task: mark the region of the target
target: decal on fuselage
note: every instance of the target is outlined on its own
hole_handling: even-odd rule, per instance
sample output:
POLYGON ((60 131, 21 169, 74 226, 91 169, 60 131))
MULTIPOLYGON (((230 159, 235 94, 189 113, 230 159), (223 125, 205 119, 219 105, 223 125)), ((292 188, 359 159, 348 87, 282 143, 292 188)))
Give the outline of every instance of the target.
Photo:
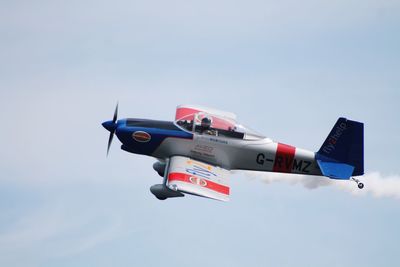
POLYGON ((225 144, 225 145, 229 144, 227 140, 219 139, 221 138, 212 137, 208 135, 198 135, 198 140, 210 142, 215 143, 221 144, 225 144))
POLYGON ((143 143, 148 142, 151 140, 151 135, 149 133, 142 131, 135 131, 132 135, 132 137, 135 141, 143 143))
POLYGON ((292 170, 295 170, 299 172, 310 173, 309 168, 311 164, 311 162, 310 161, 302 160, 296 161, 298 160, 294 159, 293 164, 292 170))
POLYGON ((214 147, 209 146, 205 145, 197 144, 190 152, 194 155, 201 156, 209 158, 214 158, 215 156, 213 150, 214 152, 214 147))
POLYGON ((308 173, 310 172, 311 161, 303 160, 299 160, 286 155, 277 155, 274 160, 266 157, 266 155, 262 153, 258 153, 256 157, 256 163, 260 165, 263 165, 269 162, 273 163, 273 171, 280 172, 291 172, 295 171, 299 172, 308 173))

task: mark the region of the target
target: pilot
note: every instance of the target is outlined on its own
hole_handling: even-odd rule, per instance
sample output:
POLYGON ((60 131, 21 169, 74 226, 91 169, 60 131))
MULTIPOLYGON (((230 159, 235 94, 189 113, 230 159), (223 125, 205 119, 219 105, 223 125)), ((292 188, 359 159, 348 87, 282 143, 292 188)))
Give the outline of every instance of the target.
POLYGON ((211 135, 216 135, 216 131, 212 129, 211 128, 211 123, 212 123, 210 118, 206 117, 204 117, 201 121, 201 127, 202 133, 205 133, 211 135))

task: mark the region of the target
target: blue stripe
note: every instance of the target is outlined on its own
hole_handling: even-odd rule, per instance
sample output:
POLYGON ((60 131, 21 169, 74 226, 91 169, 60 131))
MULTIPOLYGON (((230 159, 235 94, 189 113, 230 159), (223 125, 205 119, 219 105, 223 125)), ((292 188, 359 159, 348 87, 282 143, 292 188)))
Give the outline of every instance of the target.
POLYGON ((150 155, 160 146, 163 141, 167 138, 174 137, 172 138, 193 139, 193 134, 186 132, 182 130, 171 130, 155 128, 141 127, 126 127, 126 124, 121 123, 117 129, 116 134, 119 139, 123 144, 123 149, 133 153, 148 155, 150 155), (146 132, 151 135, 151 140, 148 142, 139 142, 133 139, 132 134, 137 131, 142 131, 146 132))

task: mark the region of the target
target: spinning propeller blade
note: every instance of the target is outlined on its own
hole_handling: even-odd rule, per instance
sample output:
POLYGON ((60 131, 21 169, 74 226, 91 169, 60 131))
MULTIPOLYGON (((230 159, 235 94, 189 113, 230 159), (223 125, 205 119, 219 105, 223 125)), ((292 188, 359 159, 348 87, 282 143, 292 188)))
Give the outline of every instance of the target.
POLYGON ((112 141, 113 140, 114 132, 110 132, 108 143, 107 150, 107 156, 108 156, 112 141))
POLYGON ((107 157, 109 153, 109 152, 112 142, 117 126, 118 108, 118 102, 117 104, 114 113, 112 121, 107 121, 102 124, 104 128, 108 130, 110 132, 107 149, 107 157))
POLYGON ((117 120, 118 112, 118 103, 119 105, 118 101, 114 112, 113 120, 114 124, 117 120))

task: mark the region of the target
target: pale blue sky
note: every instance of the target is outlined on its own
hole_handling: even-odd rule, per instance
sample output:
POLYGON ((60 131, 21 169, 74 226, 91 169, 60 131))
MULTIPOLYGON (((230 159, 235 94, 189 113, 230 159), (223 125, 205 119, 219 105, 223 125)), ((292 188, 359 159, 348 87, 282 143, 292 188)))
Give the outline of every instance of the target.
POLYGON ((153 159, 124 152, 119 149, 119 141, 115 139, 109 157, 105 157, 108 134, 99 123, 111 118, 116 101, 120 101, 120 117, 138 117, 173 120, 176 105, 184 103, 200 104, 235 112, 241 122, 276 140, 312 150, 318 149, 338 117, 343 116, 365 122, 365 171, 400 177, 398 159, 400 123, 399 119, 400 81, 400 1, 195 1, 2 1, 0 5, 0 117, 2 124, 0 166, 0 266, 316 266, 399 266, 400 200, 395 198, 375 198, 371 195, 356 196, 332 186, 309 190, 301 186, 284 183, 267 184, 239 173, 231 177, 231 202, 223 203, 194 197, 157 201, 148 188, 161 180, 152 168, 153 159))

